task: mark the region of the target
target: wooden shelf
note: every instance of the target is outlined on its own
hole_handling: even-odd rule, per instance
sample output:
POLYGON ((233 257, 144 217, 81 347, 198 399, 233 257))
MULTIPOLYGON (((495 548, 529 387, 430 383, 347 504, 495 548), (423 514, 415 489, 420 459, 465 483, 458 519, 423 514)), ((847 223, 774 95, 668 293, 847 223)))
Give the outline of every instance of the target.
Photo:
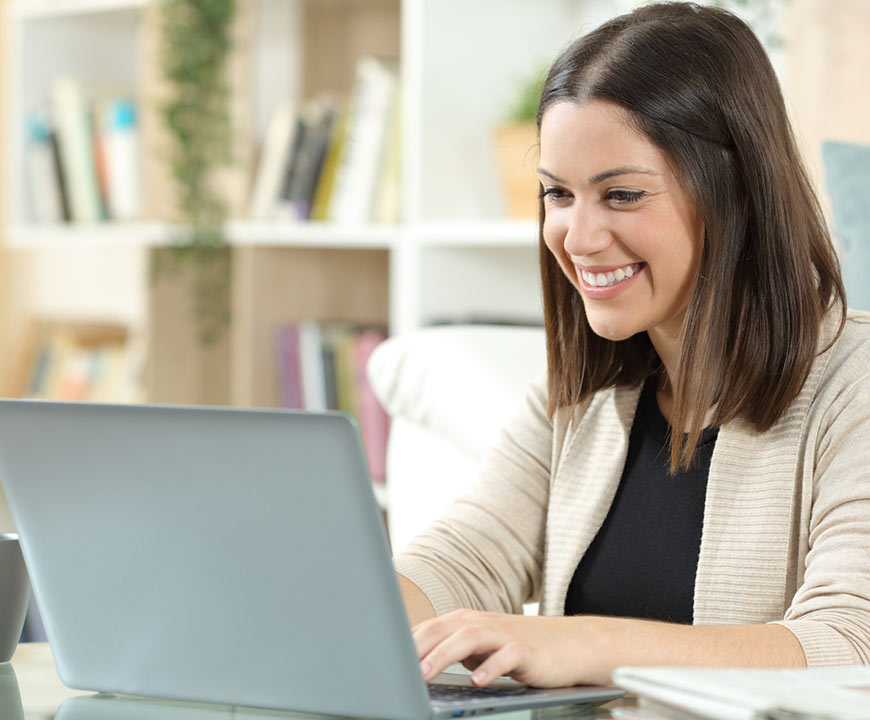
POLYGON ((62 17, 102 12, 135 10, 144 8, 149 0, 20 0, 10 6, 19 19, 33 19, 62 17))

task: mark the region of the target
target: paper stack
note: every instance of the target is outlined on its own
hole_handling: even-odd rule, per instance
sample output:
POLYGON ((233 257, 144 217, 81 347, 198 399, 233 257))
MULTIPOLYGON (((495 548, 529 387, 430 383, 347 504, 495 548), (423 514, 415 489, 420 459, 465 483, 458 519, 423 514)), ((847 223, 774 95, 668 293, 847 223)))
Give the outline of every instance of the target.
POLYGON ((685 716, 718 720, 798 720, 805 719, 870 720, 870 668, 862 665, 789 670, 692 669, 659 667, 647 668, 621 667, 613 673, 613 683, 641 697, 641 706, 662 710, 665 716, 670 708, 685 716))

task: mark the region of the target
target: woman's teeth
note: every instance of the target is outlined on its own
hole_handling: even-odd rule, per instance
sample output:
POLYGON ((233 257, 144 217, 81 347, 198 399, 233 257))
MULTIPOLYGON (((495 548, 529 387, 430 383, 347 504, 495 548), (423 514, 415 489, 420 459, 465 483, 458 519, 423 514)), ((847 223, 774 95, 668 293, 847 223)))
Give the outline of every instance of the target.
POLYGON ((614 285, 623 281, 631 277, 638 272, 643 263, 636 263, 603 273, 595 273, 587 271, 581 271, 582 279, 589 285, 593 287, 605 287, 614 285))

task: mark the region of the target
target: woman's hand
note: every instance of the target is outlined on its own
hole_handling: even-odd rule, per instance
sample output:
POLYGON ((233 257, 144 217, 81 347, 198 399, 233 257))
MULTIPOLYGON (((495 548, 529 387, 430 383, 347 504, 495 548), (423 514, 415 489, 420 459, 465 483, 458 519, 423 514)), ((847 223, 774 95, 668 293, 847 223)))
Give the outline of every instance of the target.
POLYGON ((458 610, 415 625, 413 634, 424 677, 429 681, 452 663, 460 662, 472 671, 472 682, 483 687, 501 675, 508 675, 520 682, 537 687, 561 687, 587 683, 603 685, 610 683, 612 670, 620 665, 710 666, 772 668, 802 667, 806 665, 803 649, 794 634, 785 627, 773 624, 734 626, 693 626, 637 619, 595 616, 545 617, 512 615, 465 610, 458 610))
POLYGON ((453 662, 459 662, 472 671, 472 683, 483 687, 503 674, 523 683, 539 687, 560 687, 593 681, 592 674, 584 674, 584 643, 578 641, 575 626, 583 620, 579 617, 536 617, 463 610, 458 610, 418 624, 412 630, 424 678, 430 681, 453 662))

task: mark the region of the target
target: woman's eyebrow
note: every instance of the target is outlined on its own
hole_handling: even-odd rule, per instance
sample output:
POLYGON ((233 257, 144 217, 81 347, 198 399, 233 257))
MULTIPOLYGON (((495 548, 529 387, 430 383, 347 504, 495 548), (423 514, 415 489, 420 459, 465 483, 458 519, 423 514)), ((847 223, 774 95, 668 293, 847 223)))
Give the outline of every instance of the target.
MULTIPOLYGON (((622 166, 604 171, 588 178, 587 182, 593 185, 617 176, 632 174, 660 175, 661 174, 653 170, 636 166, 622 166)), ((564 185, 567 181, 555 175, 542 167, 538 167, 536 172, 564 185)))
POLYGON ((636 166, 622 166, 604 171, 588 178, 588 183, 593 185, 617 176, 632 174, 661 175, 653 170, 636 166))

